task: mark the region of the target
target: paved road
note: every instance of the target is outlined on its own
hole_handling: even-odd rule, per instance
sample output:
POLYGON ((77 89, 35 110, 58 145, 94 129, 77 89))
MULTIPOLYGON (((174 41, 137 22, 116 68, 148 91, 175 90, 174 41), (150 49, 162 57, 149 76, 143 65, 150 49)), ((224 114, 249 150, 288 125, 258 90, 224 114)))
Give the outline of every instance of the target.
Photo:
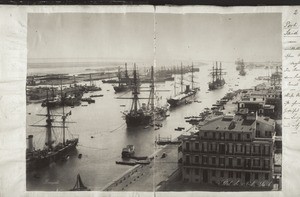
POLYGON ((162 148, 158 148, 158 152, 154 155, 154 159, 152 161, 149 165, 139 165, 134 167, 124 175, 109 186, 104 190, 109 191, 155 191, 156 186, 161 182, 167 179, 178 167, 178 156, 177 145, 168 145, 162 148), (164 158, 161 157, 164 152, 168 155, 164 158))

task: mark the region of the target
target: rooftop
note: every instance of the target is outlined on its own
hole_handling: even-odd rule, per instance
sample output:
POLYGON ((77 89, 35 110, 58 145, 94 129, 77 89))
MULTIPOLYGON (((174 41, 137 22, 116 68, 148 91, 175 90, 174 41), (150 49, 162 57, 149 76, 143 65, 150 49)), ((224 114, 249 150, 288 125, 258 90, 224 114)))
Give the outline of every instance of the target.
POLYGON ((212 120, 207 122, 206 124, 201 127, 201 130, 212 131, 236 131, 241 132, 239 131, 246 132, 251 132, 255 131, 256 126, 255 121, 254 115, 244 116, 240 115, 236 115, 231 117, 224 115, 226 116, 221 116, 212 120))

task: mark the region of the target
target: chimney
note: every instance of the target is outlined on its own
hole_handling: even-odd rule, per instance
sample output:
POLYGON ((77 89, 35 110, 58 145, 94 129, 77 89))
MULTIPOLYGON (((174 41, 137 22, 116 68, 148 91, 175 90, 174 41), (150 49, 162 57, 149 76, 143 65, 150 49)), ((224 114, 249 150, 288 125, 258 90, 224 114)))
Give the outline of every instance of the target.
POLYGON ((29 152, 32 152, 33 150, 33 135, 28 135, 28 148, 29 152))

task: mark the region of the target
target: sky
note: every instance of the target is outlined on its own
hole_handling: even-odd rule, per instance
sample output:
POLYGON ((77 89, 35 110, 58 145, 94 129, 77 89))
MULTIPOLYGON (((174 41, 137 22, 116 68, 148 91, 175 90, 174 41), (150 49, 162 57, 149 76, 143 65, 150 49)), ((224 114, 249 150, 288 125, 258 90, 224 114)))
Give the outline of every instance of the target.
POLYGON ((112 61, 129 62, 141 62, 152 63, 155 56, 157 64, 172 64, 176 62, 196 62, 217 61, 234 62, 240 57, 247 61, 257 62, 272 61, 281 61, 281 14, 274 13, 260 14, 154 14, 134 13, 121 14, 57 13, 50 14, 29 14, 28 19, 28 62, 91 62, 95 61, 106 62, 112 61), (154 37, 156 37, 155 45, 156 49, 154 54, 154 37))

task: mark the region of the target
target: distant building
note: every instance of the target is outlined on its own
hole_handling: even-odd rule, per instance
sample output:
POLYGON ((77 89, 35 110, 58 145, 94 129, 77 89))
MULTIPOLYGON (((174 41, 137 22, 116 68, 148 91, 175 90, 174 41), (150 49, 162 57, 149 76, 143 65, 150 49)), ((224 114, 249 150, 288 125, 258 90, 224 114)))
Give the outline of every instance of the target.
POLYGON ((238 111, 242 109, 247 109, 251 112, 259 113, 257 114, 274 118, 277 117, 280 113, 281 115, 282 98, 282 94, 281 87, 279 86, 266 86, 265 84, 261 84, 257 86, 256 86, 254 90, 250 90, 242 96, 240 101, 238 101, 238 111))
POLYGON ((209 120, 199 128, 199 132, 190 136, 183 137, 181 145, 178 150, 181 157, 180 161, 182 164, 182 178, 184 182, 215 184, 220 186, 253 187, 259 187, 269 189, 273 188, 274 156, 275 121, 269 118, 258 116, 254 113, 249 113, 245 110, 233 115, 226 115, 213 118, 209 120))

